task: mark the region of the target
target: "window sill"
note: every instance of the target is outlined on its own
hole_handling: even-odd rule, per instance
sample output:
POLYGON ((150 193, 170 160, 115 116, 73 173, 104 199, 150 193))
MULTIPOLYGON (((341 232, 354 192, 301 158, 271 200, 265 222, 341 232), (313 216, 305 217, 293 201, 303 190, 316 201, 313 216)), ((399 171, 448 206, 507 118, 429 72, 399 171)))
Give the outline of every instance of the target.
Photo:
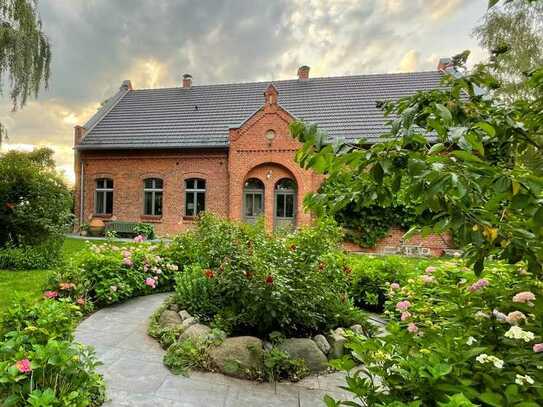
POLYGON ((95 218, 108 219, 112 218, 113 214, 98 214, 94 213, 96 214, 91 215, 95 218))
POLYGON ((198 218, 195 216, 183 216, 183 220, 186 221, 194 221, 198 218))
POLYGON ((154 223, 161 223, 162 221, 162 216, 148 215, 141 215, 140 218, 143 221, 154 223))

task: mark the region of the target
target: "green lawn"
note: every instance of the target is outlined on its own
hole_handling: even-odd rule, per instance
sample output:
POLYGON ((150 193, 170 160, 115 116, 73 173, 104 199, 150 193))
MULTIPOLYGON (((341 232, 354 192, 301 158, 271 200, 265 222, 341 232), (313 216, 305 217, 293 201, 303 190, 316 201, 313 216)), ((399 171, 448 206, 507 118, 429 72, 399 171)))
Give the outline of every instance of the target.
MULTIPOLYGON (((0 270, 0 314, 5 307, 9 305, 16 296, 21 295, 37 298, 42 294, 44 285, 51 271, 47 270, 17 271, 0 270)), ((82 249, 85 245, 85 240, 67 238, 64 243, 63 250, 63 257, 68 258, 82 249)))

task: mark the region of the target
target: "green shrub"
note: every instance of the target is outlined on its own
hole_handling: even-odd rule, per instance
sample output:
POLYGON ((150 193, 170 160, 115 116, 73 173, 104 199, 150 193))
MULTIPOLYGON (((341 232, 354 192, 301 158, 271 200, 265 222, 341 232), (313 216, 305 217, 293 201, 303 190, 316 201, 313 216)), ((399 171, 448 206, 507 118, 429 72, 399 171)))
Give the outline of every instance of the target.
POLYGON ((395 283, 404 284, 411 277, 419 274, 432 262, 427 259, 417 259, 398 256, 385 256, 379 257, 371 256, 357 256, 352 258, 351 263, 353 271, 353 275, 350 293, 356 306, 374 312, 383 312, 385 303, 388 298, 391 283, 395 283))
MULTIPOLYGON (((356 364, 363 363, 365 374, 349 374, 346 388, 357 396, 360 405, 435 406, 543 406, 543 369, 542 319, 543 313, 543 284, 527 271, 523 263, 515 267, 494 263, 486 268, 485 279, 480 279, 460 261, 446 261, 411 276, 399 287, 391 291, 385 309, 391 321, 388 326, 389 335, 371 339, 354 335, 348 347, 352 349, 354 360, 344 359, 334 365, 349 371, 356 364)), ((328 405, 337 405, 335 401, 328 399, 328 405)))
POLYGON ((274 382, 286 379, 292 382, 296 382, 299 381, 310 374, 310 371, 305 364, 304 359, 291 359, 287 352, 281 350, 274 345, 271 349, 264 352, 264 360, 263 362, 265 378, 270 382, 274 382))
POLYGON ((174 342, 167 350, 167 352, 164 357, 164 364, 176 374, 187 375, 190 370, 210 370, 212 366, 207 350, 209 345, 207 343, 189 340, 174 342))
POLYGON ((136 235, 141 235, 148 239, 153 239, 156 237, 153 225, 144 223, 138 223, 134 228, 134 233, 138 234, 136 235))
POLYGON ((74 328, 81 315, 78 307, 65 301, 44 300, 31 305, 24 302, 14 303, 3 316, 0 335, 0 399, 5 406, 59 406, 63 407, 82 406, 97 406, 102 404, 105 398, 105 388, 101 376, 94 371, 99 363, 90 349, 82 345, 72 342, 74 328))
POLYGON ((62 244, 64 239, 60 236, 34 246, 30 245, 16 246, 9 245, 0 249, 0 269, 30 270, 41 269, 47 269, 58 265, 61 259, 62 244))
POLYGON ((123 301, 132 297, 151 293, 172 290, 175 276, 179 267, 166 260, 161 254, 163 247, 159 245, 150 245, 146 243, 136 243, 121 247, 109 242, 96 245, 90 244, 88 248, 77 254, 68 265, 54 272, 49 283, 49 289, 62 298, 69 298, 73 301, 82 304, 102 306, 123 301))
POLYGON ((167 249, 168 255, 178 264, 183 264, 183 272, 177 276, 176 290, 177 302, 194 316, 232 333, 253 334, 266 337, 271 331, 280 331, 290 336, 307 335, 337 326, 351 310, 347 292, 350 270, 347 266, 346 258, 339 249, 340 231, 332 222, 324 221, 313 227, 303 228, 295 233, 272 236, 266 233, 262 224, 254 226, 228 222, 205 214, 200 220, 194 232, 177 237, 167 249))

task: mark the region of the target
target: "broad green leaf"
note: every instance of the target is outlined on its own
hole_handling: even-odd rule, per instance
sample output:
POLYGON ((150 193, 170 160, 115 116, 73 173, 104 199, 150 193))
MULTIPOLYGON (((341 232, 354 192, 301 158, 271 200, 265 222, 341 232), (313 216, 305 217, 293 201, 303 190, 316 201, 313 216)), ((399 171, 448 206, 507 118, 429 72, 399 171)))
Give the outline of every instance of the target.
POLYGON ((503 405, 503 398, 500 394, 491 392, 485 392, 481 394, 480 393, 479 398, 480 400, 494 407, 502 407, 503 405))
POLYGON ((483 163, 484 163, 480 158, 466 151, 460 150, 455 150, 453 153, 454 156, 463 160, 464 161, 483 163))
POLYGON ((437 103, 435 105, 437 109, 439 114, 445 121, 450 122, 452 121, 452 115, 448 108, 441 104, 437 103))
POLYGON ((478 122, 478 123, 474 125, 474 127, 479 128, 487 133, 490 137, 494 137, 496 134, 495 128, 491 125, 489 123, 483 122, 478 122))
POLYGON ((429 153, 430 155, 439 153, 446 149, 445 145, 442 143, 438 143, 436 144, 435 144, 430 148, 429 153))

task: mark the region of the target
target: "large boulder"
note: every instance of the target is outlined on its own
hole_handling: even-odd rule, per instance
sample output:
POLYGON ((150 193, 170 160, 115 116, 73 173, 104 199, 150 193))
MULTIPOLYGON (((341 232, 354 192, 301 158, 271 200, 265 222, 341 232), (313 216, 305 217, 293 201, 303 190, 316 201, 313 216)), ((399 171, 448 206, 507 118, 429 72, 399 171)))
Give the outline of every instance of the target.
POLYGON ((329 343, 331 347, 328 357, 331 359, 341 358, 345 352, 345 344, 347 340, 345 336, 345 332, 342 328, 338 328, 334 331, 330 331, 327 337, 329 343))
POLYGON ((191 340, 195 342, 200 341, 204 341, 208 336, 211 332, 211 328, 205 325, 196 323, 190 326, 180 335, 179 340, 182 341, 187 340, 191 340))
POLYGON ((159 324, 162 329, 169 328, 173 328, 181 324, 182 322, 181 318, 178 314, 177 312, 170 310, 164 310, 160 316, 159 320, 159 324))
POLYGON ((182 324, 182 328, 185 329, 186 329, 191 326, 197 323, 197 321, 194 317, 190 317, 186 319, 183 319, 182 324))
POLYGON ((299 359, 303 360, 307 368, 314 373, 323 371, 327 369, 327 359, 324 353, 322 352, 314 341, 308 338, 292 338, 284 340, 279 346, 279 349, 287 353, 291 359, 299 359))
POLYGON ((318 334, 313 337, 313 340, 324 354, 328 354, 331 348, 331 347, 324 335, 318 334))
POLYGON ((213 363, 220 372, 224 374, 240 378, 251 378, 255 377, 257 373, 261 371, 263 366, 263 343, 259 338, 248 336, 226 338, 218 347, 212 347, 209 351, 209 355, 213 363))
POLYGON ((186 310, 181 310, 180 312, 179 310, 179 315, 183 321, 192 317, 191 316, 186 310))

